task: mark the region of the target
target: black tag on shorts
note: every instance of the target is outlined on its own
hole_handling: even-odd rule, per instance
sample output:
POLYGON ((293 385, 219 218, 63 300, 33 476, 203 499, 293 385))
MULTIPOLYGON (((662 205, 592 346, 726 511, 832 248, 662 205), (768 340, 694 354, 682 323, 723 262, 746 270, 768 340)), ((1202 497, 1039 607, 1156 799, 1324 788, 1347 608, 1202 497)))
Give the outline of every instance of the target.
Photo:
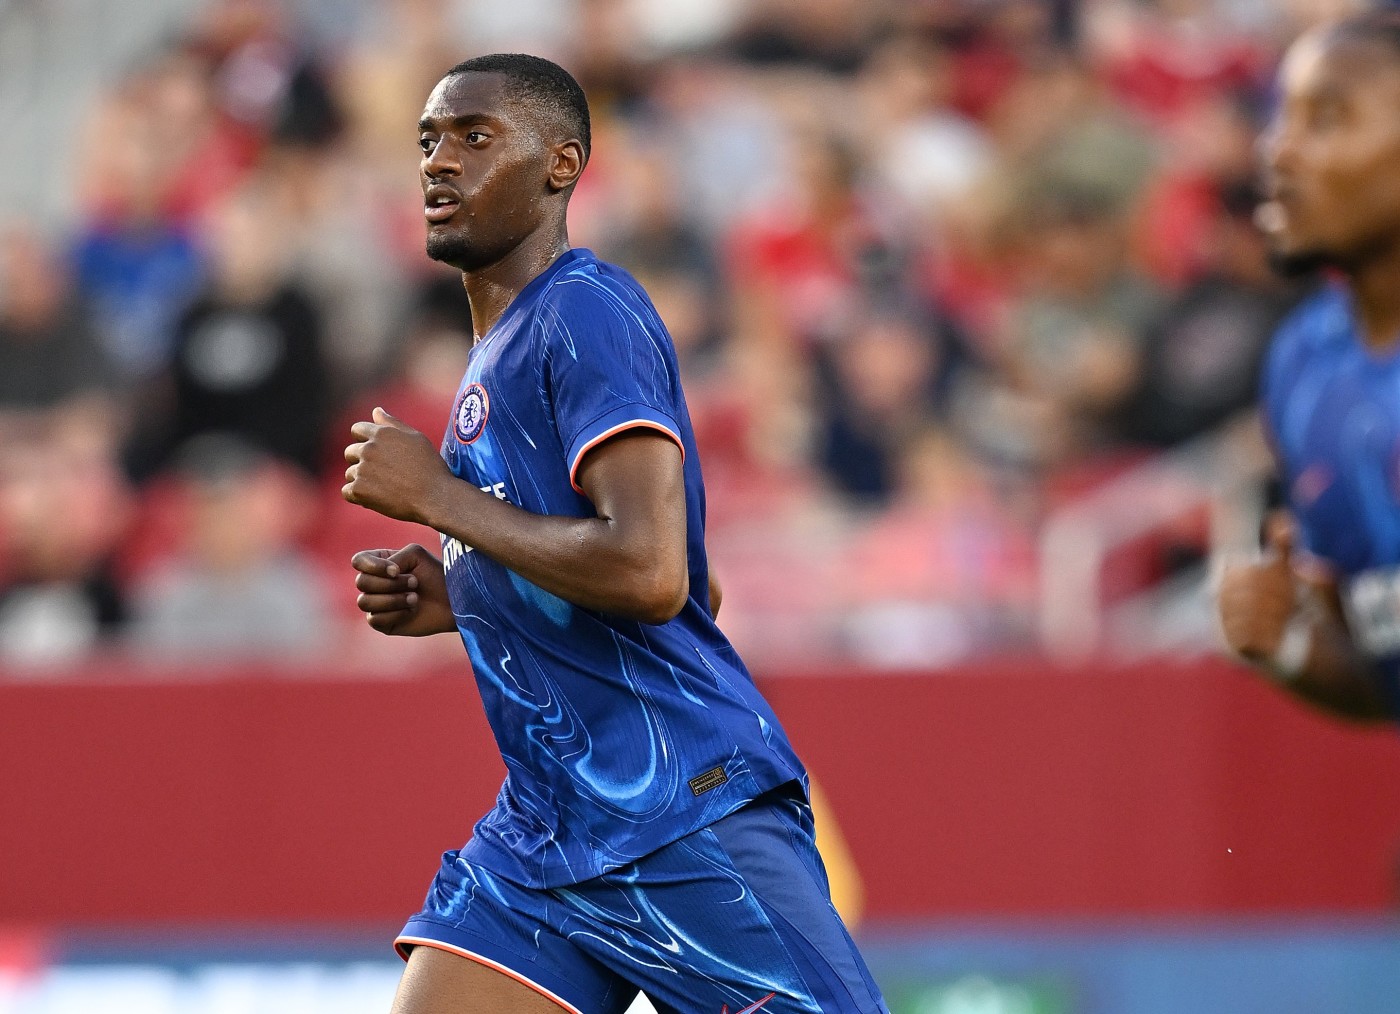
POLYGON ((717 787, 726 783, 728 778, 722 766, 718 766, 689 780, 689 785, 694 795, 698 796, 717 787))

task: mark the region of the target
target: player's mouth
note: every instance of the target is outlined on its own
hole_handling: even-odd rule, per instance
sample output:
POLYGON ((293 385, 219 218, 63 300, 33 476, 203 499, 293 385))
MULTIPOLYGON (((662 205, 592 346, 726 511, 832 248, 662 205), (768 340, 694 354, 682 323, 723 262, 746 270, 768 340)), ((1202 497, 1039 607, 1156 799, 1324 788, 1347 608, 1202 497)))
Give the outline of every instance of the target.
POLYGON ((1282 202, 1276 198, 1262 202, 1255 208, 1253 217, 1255 225, 1260 231, 1267 235, 1276 235, 1284 229, 1288 220, 1288 213, 1282 202))
POLYGON ((439 224, 450 220, 461 206, 461 198, 457 191, 444 184, 435 184, 426 190, 424 196, 424 216, 428 223, 439 224))
POLYGON ((1297 201, 1296 189, 1287 185, 1274 182, 1267 187, 1266 199, 1256 207, 1254 214, 1255 226, 1268 235, 1280 234, 1287 226, 1297 201))

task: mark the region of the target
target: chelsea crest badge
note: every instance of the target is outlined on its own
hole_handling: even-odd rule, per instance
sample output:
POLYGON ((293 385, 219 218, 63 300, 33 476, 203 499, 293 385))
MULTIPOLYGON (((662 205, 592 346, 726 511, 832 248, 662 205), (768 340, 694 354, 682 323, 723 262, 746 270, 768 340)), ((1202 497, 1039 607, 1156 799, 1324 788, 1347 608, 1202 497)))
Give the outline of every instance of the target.
POLYGON ((480 383, 474 382, 466 387, 459 398, 454 415, 454 429, 459 442, 463 444, 471 444, 480 437, 486 423, 489 410, 489 400, 485 389, 480 383))

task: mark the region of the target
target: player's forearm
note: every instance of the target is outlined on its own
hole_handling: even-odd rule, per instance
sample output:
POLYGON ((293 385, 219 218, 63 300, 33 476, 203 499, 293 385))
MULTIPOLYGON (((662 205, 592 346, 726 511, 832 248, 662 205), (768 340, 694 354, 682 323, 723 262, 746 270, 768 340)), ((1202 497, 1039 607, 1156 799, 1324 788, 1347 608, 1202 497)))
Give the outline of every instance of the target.
POLYGON ((1345 629, 1326 615, 1313 619, 1313 637, 1306 664, 1297 677, 1283 684, 1299 697, 1336 715, 1362 721, 1387 720, 1390 716, 1373 673, 1373 663, 1360 652, 1345 629))
POLYGON ((577 518, 533 514, 450 476, 444 476, 426 497, 420 509, 422 523, 481 552, 537 586, 577 606, 653 624, 666 622, 677 614, 686 602, 689 581, 685 558, 668 559, 642 525, 624 526, 607 517, 577 518))

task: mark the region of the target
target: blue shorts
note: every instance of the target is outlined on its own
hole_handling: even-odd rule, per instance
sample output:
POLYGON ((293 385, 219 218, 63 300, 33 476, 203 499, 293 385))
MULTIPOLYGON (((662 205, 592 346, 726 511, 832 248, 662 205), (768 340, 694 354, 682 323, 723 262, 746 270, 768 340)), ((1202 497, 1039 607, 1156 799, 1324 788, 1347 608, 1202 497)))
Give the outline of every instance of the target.
POLYGON ((436 946, 490 966, 547 995, 574 1014, 622 1014, 641 989, 664 1014, 889 1014, 878 990, 831 902, 825 870, 815 847, 809 804, 780 790, 625 867, 582 883, 551 889, 525 888, 447 851, 421 912, 410 920, 394 944, 404 957, 414 945, 436 946))

